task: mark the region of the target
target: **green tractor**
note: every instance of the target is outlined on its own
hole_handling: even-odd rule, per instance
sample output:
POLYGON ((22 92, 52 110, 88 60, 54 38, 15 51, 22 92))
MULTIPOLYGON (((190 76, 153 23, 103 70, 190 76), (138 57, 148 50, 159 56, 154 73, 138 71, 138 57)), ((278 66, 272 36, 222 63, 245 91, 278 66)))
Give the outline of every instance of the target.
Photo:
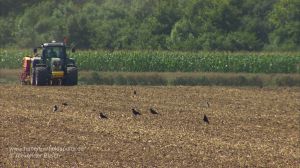
MULTIPOLYGON (((42 85, 77 85, 78 81, 78 70, 76 65, 74 59, 68 58, 66 50, 67 50, 67 46, 63 43, 58 43, 54 41, 51 43, 45 43, 41 45, 42 51, 39 55, 35 47, 33 56, 28 56, 24 57, 23 62, 23 69, 20 78, 21 84, 42 85)), ((75 49, 72 49, 72 52, 75 52, 75 49)))

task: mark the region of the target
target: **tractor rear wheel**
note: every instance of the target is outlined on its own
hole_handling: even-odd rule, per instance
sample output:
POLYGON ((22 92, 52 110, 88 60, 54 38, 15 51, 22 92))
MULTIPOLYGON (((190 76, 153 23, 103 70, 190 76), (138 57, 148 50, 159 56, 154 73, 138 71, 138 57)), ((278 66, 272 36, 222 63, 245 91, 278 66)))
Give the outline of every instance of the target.
POLYGON ((67 67, 67 73, 65 78, 63 82, 63 85, 77 85, 78 83, 78 71, 77 67, 67 67))
POLYGON ((47 85, 48 83, 48 75, 49 75, 48 71, 46 67, 36 67, 36 73, 35 71, 36 75, 35 73, 36 81, 36 85, 47 85))

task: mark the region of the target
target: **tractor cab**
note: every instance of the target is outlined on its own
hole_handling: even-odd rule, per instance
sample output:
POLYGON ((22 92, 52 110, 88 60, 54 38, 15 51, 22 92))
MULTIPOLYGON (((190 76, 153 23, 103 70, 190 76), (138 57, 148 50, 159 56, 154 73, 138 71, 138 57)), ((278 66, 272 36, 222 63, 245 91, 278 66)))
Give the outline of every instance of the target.
POLYGON ((64 43, 58 43, 52 42, 54 43, 46 43, 42 44, 42 59, 44 59, 59 58, 63 60, 66 59, 67 56, 66 51, 66 47, 64 43))

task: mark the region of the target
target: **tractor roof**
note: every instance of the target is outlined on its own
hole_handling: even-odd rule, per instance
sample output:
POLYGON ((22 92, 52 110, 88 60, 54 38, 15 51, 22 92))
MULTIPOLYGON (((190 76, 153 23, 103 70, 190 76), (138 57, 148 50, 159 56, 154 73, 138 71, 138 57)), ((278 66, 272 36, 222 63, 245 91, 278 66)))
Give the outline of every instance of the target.
POLYGON ((62 47, 66 45, 63 43, 53 42, 51 43, 46 43, 42 44, 42 47, 62 47))

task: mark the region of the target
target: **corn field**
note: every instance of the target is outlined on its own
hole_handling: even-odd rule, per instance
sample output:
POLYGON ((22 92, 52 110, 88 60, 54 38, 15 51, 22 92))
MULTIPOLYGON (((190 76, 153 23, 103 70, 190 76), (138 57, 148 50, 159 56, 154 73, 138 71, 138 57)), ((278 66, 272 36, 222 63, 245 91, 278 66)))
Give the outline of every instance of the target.
MULTIPOLYGON (((247 52, 238 52, 234 53, 228 52, 187 52, 165 51, 113 51, 115 52, 97 50, 99 51, 78 51, 75 53, 69 53, 69 56, 75 59, 79 68, 82 70, 107 71, 139 72, 236 72, 259 73, 300 73, 300 53, 294 52, 290 53, 286 52, 263 53, 247 52)), ((0 68, 16 69, 21 67, 22 58, 26 55, 30 54, 31 50, 26 50, 0 49, 0 68)))

